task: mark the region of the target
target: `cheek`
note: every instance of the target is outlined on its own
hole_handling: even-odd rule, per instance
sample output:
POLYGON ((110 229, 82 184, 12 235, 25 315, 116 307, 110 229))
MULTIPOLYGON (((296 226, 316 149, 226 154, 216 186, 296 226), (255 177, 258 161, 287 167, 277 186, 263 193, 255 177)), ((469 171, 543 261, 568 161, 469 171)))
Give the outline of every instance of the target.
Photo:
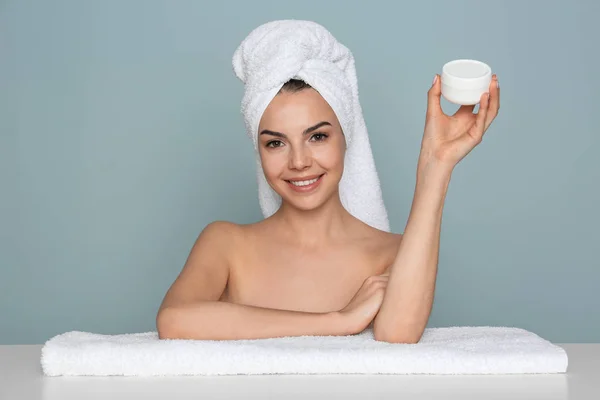
POLYGON ((335 170, 343 168, 344 156, 344 152, 334 146, 325 148, 314 153, 314 157, 317 162, 323 167, 330 170, 335 170))
POLYGON ((285 167, 286 163, 286 158, 283 152, 278 153, 261 153, 261 162, 264 173, 267 177, 275 177, 281 174, 285 167))

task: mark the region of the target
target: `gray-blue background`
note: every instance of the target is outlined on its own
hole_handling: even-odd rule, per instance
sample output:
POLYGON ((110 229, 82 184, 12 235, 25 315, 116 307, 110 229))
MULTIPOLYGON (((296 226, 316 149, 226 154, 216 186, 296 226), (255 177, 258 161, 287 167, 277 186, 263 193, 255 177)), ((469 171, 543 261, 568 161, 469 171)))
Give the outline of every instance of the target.
MULTIPOLYGON (((262 218, 257 201, 252 146, 246 135, 239 110, 243 87, 232 72, 231 57, 238 44, 255 26, 274 19, 311 19, 324 25, 355 54, 362 104, 393 230, 403 232, 411 206, 428 87, 445 62, 458 58, 475 58, 489 63, 498 75, 502 91, 502 112, 481 143, 454 171, 445 205, 436 296, 428 327, 463 325, 515 326, 530 330, 553 342, 600 342, 598 235, 600 205, 597 120, 599 115, 598 52, 600 3, 593 1, 289 1, 12 1, 0 1, 0 201, 0 344, 41 344, 55 335, 72 330, 111 334, 155 331, 155 315, 165 293, 181 269, 198 234, 206 224, 219 218, 245 224, 262 218)), ((444 101, 448 114, 456 108, 444 101)))

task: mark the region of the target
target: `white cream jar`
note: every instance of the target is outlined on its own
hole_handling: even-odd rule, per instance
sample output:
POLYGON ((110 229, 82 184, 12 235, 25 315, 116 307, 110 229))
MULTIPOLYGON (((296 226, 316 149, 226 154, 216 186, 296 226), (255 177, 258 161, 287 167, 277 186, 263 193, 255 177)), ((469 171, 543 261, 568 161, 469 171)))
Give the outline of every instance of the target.
POLYGON ((442 92, 442 96, 452 103, 463 105, 474 105, 479 103, 482 94, 488 92, 492 77, 492 72, 490 67, 486 64, 479 61, 467 59, 459 59, 447 63, 443 66, 441 76, 442 92))

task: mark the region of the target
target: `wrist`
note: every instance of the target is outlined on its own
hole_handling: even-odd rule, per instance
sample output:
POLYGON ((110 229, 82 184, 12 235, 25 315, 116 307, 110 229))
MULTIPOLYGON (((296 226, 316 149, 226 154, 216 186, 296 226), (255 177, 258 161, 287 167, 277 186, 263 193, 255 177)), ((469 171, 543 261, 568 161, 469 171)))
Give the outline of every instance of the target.
POLYGON ((420 157, 418 161, 416 179, 417 187, 424 187, 447 188, 451 178, 453 170, 455 166, 442 162, 428 158, 420 157))
POLYGON ((417 177, 432 177, 432 179, 449 179, 454 169, 455 165, 438 160, 432 157, 427 157, 421 154, 418 160, 417 171, 417 177))
POLYGON ((350 335, 354 333, 349 320, 348 315, 339 311, 329 312, 324 314, 328 322, 328 330, 330 335, 341 336, 350 335))

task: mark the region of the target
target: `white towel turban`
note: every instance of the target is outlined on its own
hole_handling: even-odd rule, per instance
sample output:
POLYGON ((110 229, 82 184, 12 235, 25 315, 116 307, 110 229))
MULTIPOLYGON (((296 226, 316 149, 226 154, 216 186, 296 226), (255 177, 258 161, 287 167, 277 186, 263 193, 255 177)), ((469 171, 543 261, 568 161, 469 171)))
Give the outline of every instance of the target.
POLYGON ((234 53, 232 63, 236 75, 246 86, 241 108, 248 135, 253 141, 256 152, 257 174, 260 207, 265 218, 275 213, 281 204, 281 197, 270 187, 264 175, 258 150, 258 126, 265 109, 284 84, 291 79, 302 80, 319 92, 332 108, 340 123, 346 139, 347 146, 344 164, 344 169, 339 188, 341 204, 354 216, 369 225, 384 231, 389 231, 389 223, 380 185, 359 100, 354 58, 350 50, 336 40, 323 26, 311 21, 289 20, 267 22, 253 30, 242 42, 234 53))

